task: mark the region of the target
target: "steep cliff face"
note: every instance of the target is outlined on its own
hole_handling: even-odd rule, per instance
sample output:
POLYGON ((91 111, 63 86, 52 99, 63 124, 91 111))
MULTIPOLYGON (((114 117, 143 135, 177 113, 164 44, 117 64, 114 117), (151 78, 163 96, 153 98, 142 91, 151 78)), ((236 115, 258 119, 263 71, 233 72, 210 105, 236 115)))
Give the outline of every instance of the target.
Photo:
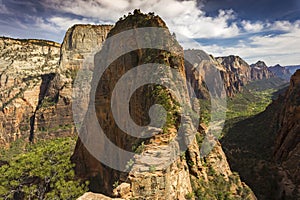
POLYGON ((258 61, 257 63, 253 64, 250 65, 251 69, 251 79, 252 81, 257 80, 267 79, 275 77, 275 76, 268 68, 266 64, 262 61, 258 61))
POLYGON ((51 105, 42 104, 50 81, 54 78, 54 74, 57 69, 59 60, 60 44, 54 42, 41 40, 23 40, 7 38, 0 38, 0 97, 0 105, 1 109, 0 114, 0 145, 7 145, 18 138, 23 137, 29 138, 33 134, 34 126, 34 116, 38 109, 42 107, 47 107, 51 105))
POLYGON ((287 196, 295 196, 300 197, 300 163, 299 159, 300 149, 300 89, 300 70, 297 70, 295 74, 291 77, 290 84, 285 96, 281 97, 278 101, 284 104, 282 108, 278 114, 277 129, 277 133, 275 145, 274 157, 276 161, 280 164, 280 170, 279 170, 283 177, 281 184, 283 189, 283 193, 287 196))
POLYGON ((251 82, 251 70, 249 65, 242 59, 238 56, 236 56, 230 55, 232 56, 222 57, 218 57, 215 59, 225 67, 225 69, 224 74, 222 74, 227 90, 228 96, 232 96, 236 93, 242 90, 242 87, 246 85, 250 80, 251 82))
MULTIPOLYGON (((200 158, 199 144, 206 133, 206 128, 200 129, 197 138, 192 139, 191 144, 181 156, 175 157, 171 165, 165 166, 176 152, 180 151, 180 143, 175 139, 178 133, 180 119, 179 108, 176 102, 176 97, 166 89, 155 85, 146 85, 139 87, 131 97, 130 106, 130 117, 139 125, 147 125, 149 121, 148 111, 151 105, 159 103, 163 105, 167 111, 167 120, 163 129, 156 128, 152 131, 154 135, 150 138, 144 140, 131 136, 120 129, 116 123, 111 109, 112 93, 116 85, 125 74, 139 65, 150 63, 159 63, 159 70, 150 75, 154 77, 160 73, 167 75, 166 80, 174 78, 172 73, 167 73, 162 69, 169 68, 179 73, 183 81, 176 84, 186 85, 185 78, 189 71, 185 69, 182 48, 167 29, 161 34, 155 34, 155 32, 150 35, 144 34, 143 37, 150 43, 159 41, 167 50, 139 48, 123 55, 114 60, 103 73, 97 86, 94 105, 98 122, 111 142, 124 150, 141 153, 143 157, 134 156, 126 165, 130 170, 126 174, 104 165, 91 154, 83 141, 88 140, 88 136, 94 130, 90 128, 88 117, 83 129, 88 131, 78 139, 72 160, 75 164, 76 175, 85 180, 90 180, 90 189, 94 192, 99 192, 127 199, 131 198, 144 199, 177 199, 194 198, 194 195, 205 198, 216 198, 218 191, 224 191, 224 197, 255 199, 248 187, 242 183, 237 175, 231 172, 219 142, 210 155, 204 159, 200 158)), ((105 52, 101 51, 95 56, 95 60, 101 59, 102 53, 109 55, 115 53, 117 48, 137 46, 138 40, 135 35, 137 28, 146 27, 152 27, 167 28, 162 19, 152 14, 145 15, 136 10, 134 13, 117 22, 108 35, 107 40, 123 31, 133 29, 131 37, 122 39, 116 43, 104 45, 105 52)), ((137 70, 128 84, 129 88, 140 78, 145 76, 144 72, 137 70)), ((111 147, 100 139, 97 152, 111 152, 111 147)), ((187 139, 193 130, 187 128, 182 137, 187 139)), ((118 162, 122 165, 127 160, 117 153, 118 162)), ((94 73, 93 80, 97 79, 100 74, 94 73)), ((184 119, 187 123, 192 123, 192 119, 184 119)))
POLYGON ((292 74, 291 73, 288 68, 280 66, 278 63, 277 65, 269 67, 269 70, 273 72, 276 76, 288 81, 289 81, 292 74))
POLYGON ((36 113, 34 123, 36 124, 35 129, 35 133, 41 131, 53 136, 65 136, 74 134, 74 129, 72 109, 72 87, 78 71, 80 69, 87 69, 92 70, 93 66, 93 56, 96 51, 100 49, 108 33, 112 26, 106 25, 75 25, 67 31, 60 49, 60 57, 58 69, 49 83, 45 93, 45 100, 43 104, 52 105, 49 107, 39 109, 36 113))
MULTIPOLYGON (((94 53, 98 52, 112 27, 112 25, 75 25, 67 30, 61 49, 60 70, 64 72, 68 70, 77 70, 82 67, 86 64, 86 68, 93 67, 90 63, 84 63, 84 60, 88 60, 85 62, 92 62, 93 60, 94 53)), ((69 75, 73 76, 72 75, 71 71, 69 75)))
POLYGON ((206 72, 209 68, 213 66, 218 69, 224 82, 224 86, 226 93, 228 97, 233 97, 236 93, 241 91, 243 86, 247 84, 251 79, 251 70, 248 64, 238 56, 219 57, 215 58, 201 50, 186 50, 184 53, 190 55, 191 53, 194 57, 198 58, 197 61, 202 61, 199 63, 197 63, 197 67, 192 67, 186 68, 187 72, 187 79, 193 87, 196 89, 197 95, 200 98, 208 99, 209 95, 207 89, 203 86, 205 85, 203 76, 204 77, 206 72), (205 69, 207 70, 201 70, 201 73, 198 69, 205 69))

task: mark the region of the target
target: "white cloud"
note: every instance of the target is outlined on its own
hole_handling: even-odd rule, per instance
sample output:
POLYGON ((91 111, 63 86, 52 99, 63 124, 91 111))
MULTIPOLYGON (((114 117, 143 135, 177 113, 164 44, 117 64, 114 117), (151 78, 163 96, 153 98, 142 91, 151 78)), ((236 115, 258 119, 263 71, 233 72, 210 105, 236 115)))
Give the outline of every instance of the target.
POLYGON ((218 16, 214 17, 206 16, 204 12, 199 9, 195 0, 184 1, 168 0, 130 0, 132 1, 122 0, 113 1, 107 0, 96 0, 92 1, 78 0, 73 1, 69 0, 62 1, 56 0, 45 0, 44 5, 48 7, 53 8, 59 11, 78 15, 87 18, 95 18, 99 20, 113 23, 125 14, 132 11, 136 8, 140 8, 144 12, 154 12, 163 18, 172 31, 179 32, 188 36, 189 37, 199 37, 204 38, 219 37, 226 38, 238 35, 239 33, 239 29, 236 23, 228 23, 235 18, 234 12, 230 10, 225 11, 220 9, 218 16))
POLYGON ((89 19, 85 18, 81 19, 77 19, 66 17, 52 17, 47 20, 51 25, 55 26, 58 30, 63 31, 65 31, 73 25, 76 24, 95 24, 94 22, 89 19))
POLYGON ((297 21, 293 23, 292 23, 288 21, 276 21, 272 24, 271 25, 269 24, 270 29, 275 30, 288 31, 292 31, 298 29, 299 29, 300 25, 300 20, 297 21))
POLYGON ((261 31, 264 27, 264 24, 261 22, 260 21, 253 23, 252 22, 247 20, 243 20, 241 23, 245 31, 250 32, 257 32, 261 31))
MULTIPOLYGON (((223 46, 211 45, 203 46, 202 45, 203 49, 216 56, 236 55, 240 56, 250 63, 253 63, 259 60, 264 60, 268 65, 283 64, 281 65, 300 64, 300 28, 298 25, 299 21, 291 24, 291 29, 289 32, 277 35, 265 35, 267 36, 259 35, 253 36, 246 40, 242 40, 236 45, 227 47, 223 46)), ((275 27, 277 25, 271 25, 271 27, 275 27)))

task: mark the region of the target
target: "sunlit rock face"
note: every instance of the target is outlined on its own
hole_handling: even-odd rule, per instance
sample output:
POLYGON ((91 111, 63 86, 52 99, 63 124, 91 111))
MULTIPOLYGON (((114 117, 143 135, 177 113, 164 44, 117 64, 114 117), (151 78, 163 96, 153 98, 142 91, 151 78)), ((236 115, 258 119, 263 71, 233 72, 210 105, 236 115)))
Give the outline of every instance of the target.
POLYGON ((17 139, 23 137, 29 138, 29 135, 33 133, 34 125, 32 120, 37 110, 40 108, 50 81, 54 78, 54 74, 57 70, 60 56, 60 44, 54 42, 42 40, 26 40, 6 38, 1 37, 0 40, 0 92, 0 109, 0 146, 6 146, 17 139))

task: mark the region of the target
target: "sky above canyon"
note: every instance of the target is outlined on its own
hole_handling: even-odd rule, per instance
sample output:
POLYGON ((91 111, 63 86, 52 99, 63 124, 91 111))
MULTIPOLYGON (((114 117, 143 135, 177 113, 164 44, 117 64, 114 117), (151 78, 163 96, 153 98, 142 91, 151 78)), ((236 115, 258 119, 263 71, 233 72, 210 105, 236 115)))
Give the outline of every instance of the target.
POLYGON ((196 1, 190 0, 97 0, 90 1, 86 0, 0 0, 0 35, 15 38, 33 38, 53 40, 61 43, 65 34, 66 30, 74 24, 113 24, 121 17, 131 12, 136 8, 140 8, 144 12, 154 12, 162 17, 171 31, 193 39, 197 41, 199 45, 196 47, 184 42, 181 44, 186 48, 200 48, 215 56, 238 55, 251 64, 259 60, 263 60, 270 66, 278 63, 282 65, 289 65, 300 64, 300 0, 287 0, 283 1, 275 0, 200 0, 196 1))

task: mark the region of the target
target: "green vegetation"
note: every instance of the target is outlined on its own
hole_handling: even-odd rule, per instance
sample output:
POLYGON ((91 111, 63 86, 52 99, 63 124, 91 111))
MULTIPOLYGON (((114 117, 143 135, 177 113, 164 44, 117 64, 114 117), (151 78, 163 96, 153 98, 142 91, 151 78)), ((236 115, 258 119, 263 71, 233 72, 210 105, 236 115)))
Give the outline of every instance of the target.
POLYGON ((239 176, 235 173, 229 176, 229 178, 227 181, 225 178, 222 174, 217 174, 214 169, 210 166, 209 166, 205 169, 209 170, 207 171, 208 177, 208 182, 203 179, 199 179, 191 178, 192 180, 192 185, 194 192, 195 196, 199 199, 204 199, 229 200, 238 199, 242 200, 247 199, 247 197, 251 194, 251 190, 247 187, 243 187, 239 182, 239 176), (233 194, 231 191, 232 187, 238 187, 237 190, 237 194, 233 194))
POLYGON ((186 194, 185 197, 187 199, 193 199, 195 195, 193 192, 190 192, 186 194))
POLYGON ((55 100, 50 97, 46 97, 42 100, 42 104, 41 102, 40 107, 45 108, 53 106, 56 104, 55 100))
MULTIPOLYGON (((166 121, 163 127, 163 133, 169 133, 168 129, 174 127, 175 127, 177 118, 176 113, 178 112, 179 106, 177 102, 173 99, 171 95, 167 90, 167 89, 162 86, 158 85, 156 85, 155 88, 152 93, 152 98, 154 98, 156 102, 155 103, 162 105, 167 112, 166 121)), ((163 120, 165 116, 157 116, 157 119, 159 119, 163 120)))
POLYGON ((0 167, 0 198, 7 199, 13 199, 17 198, 28 199, 74 199, 83 194, 87 189, 87 183, 81 183, 75 179, 75 175, 73 169, 73 165, 70 161, 70 157, 75 145, 75 138, 61 138, 52 140, 42 141, 32 145, 26 144, 20 140, 13 144, 9 150, 1 150, 1 158, 7 159, 8 163, 0 167))
MULTIPOLYGON (((277 182, 278 178, 271 161, 272 155, 272 150, 274 139, 274 121, 273 121, 275 110, 280 108, 273 105, 269 106, 273 99, 283 92, 286 86, 281 80, 273 79, 256 81, 251 83, 244 87, 242 92, 235 95, 233 98, 227 99, 227 105, 226 120, 221 139, 221 143, 230 165, 231 169, 239 173, 243 181, 252 188, 256 196, 260 199, 266 199, 265 196, 272 200, 276 197, 278 190, 277 182)), ((208 182, 200 179, 193 180, 193 188, 196 196, 200 199, 237 199, 229 191, 232 184, 237 185, 239 176, 235 173, 229 177, 229 181, 226 181, 223 176, 216 173, 207 163, 203 163, 210 178, 208 182)), ((207 125, 210 120, 210 102, 206 100, 200 100, 201 114, 201 121, 207 125)), ((250 193, 249 188, 239 186, 237 195, 243 197, 240 199, 246 199, 250 193)), ((204 138, 200 135, 196 135, 197 142, 201 145, 204 138)))
MULTIPOLYGON (((271 100, 278 97, 278 91, 282 90, 286 87, 286 83, 282 80, 278 78, 272 78, 270 79, 264 79, 249 83, 248 85, 244 87, 242 92, 238 93, 232 98, 227 98, 227 105, 226 120, 228 121, 236 118, 240 119, 244 119, 257 114, 263 112, 268 105, 273 101, 271 100)), ((208 124, 210 119, 211 104, 209 100, 202 100, 201 98, 200 103, 201 111, 200 109, 201 122, 208 124)))
POLYGON ((156 171, 156 167, 153 165, 152 164, 149 168, 149 172, 152 173, 154 173, 156 171))
POLYGON ((238 117, 247 117, 255 115, 265 110, 265 109, 272 101, 272 95, 275 91, 274 89, 270 89, 262 91, 250 91, 246 89, 241 93, 237 94, 234 98, 228 100, 227 103, 227 108, 228 110, 226 114, 227 119, 232 119, 238 117))
POLYGON ((113 185, 113 187, 114 189, 118 187, 119 185, 119 181, 115 181, 113 185))
POLYGON ((130 171, 134 164, 135 163, 133 159, 130 159, 126 164, 125 169, 126 171, 130 171))
POLYGON ((281 85, 274 79, 268 80, 270 81, 263 80, 251 83, 243 91, 228 101, 228 107, 227 118, 223 132, 221 143, 228 160, 233 171, 237 171, 246 183, 254 192, 258 199, 275 199, 278 191, 277 181, 277 175, 271 160, 275 138, 274 129, 277 125, 274 121, 274 113, 280 108, 280 104, 277 105, 271 104, 272 100, 281 93, 285 85, 281 85))
POLYGON ((54 132, 60 130, 68 130, 73 128, 73 124, 62 124, 64 125, 60 125, 53 127, 48 127, 42 126, 38 127, 38 130, 41 132, 54 132))
POLYGON ((140 154, 144 151, 145 147, 144 141, 142 141, 140 145, 137 146, 135 145, 132 146, 132 149, 135 153, 140 154))

